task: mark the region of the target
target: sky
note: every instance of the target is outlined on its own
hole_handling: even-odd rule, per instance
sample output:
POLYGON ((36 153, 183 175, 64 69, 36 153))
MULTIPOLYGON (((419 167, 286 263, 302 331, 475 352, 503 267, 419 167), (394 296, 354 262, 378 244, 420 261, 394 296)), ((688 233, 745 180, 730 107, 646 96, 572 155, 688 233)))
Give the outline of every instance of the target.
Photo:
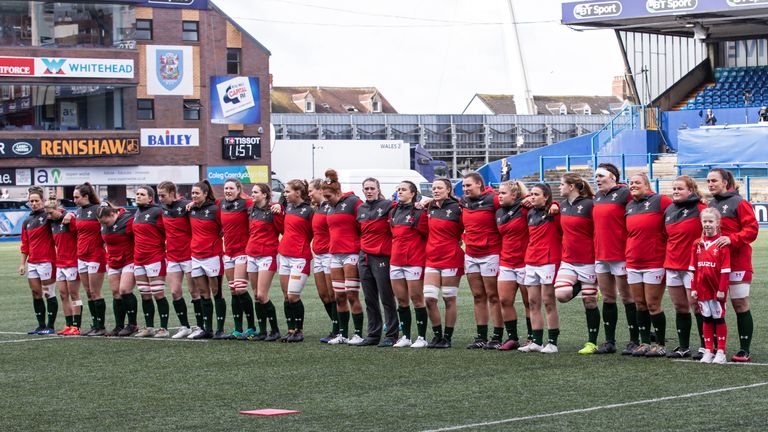
MULTIPOLYGON (((399 113, 417 114, 460 113, 476 93, 511 94, 522 90, 523 81, 515 54, 516 47, 507 22, 511 22, 507 0, 213 0, 216 4, 271 51, 270 66, 274 86, 354 86, 377 87, 399 113)), ((604 30, 578 32, 560 24, 561 0, 512 0, 530 92, 535 95, 610 95, 612 78, 623 74, 624 68, 615 34, 604 30)))

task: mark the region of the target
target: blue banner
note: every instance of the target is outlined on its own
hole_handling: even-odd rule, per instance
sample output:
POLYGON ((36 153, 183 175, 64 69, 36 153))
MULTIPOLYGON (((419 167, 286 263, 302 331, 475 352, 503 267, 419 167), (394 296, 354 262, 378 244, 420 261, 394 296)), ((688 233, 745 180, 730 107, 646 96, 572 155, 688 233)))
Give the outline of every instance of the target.
POLYGON ((17 236, 21 235, 22 224, 29 214, 29 211, 19 210, 0 210, 0 236, 17 236))
POLYGON ((150 7, 171 8, 178 8, 201 9, 208 9, 208 0, 139 0, 142 6, 150 7))
POLYGON ((708 165, 729 164, 739 164, 744 167, 749 167, 749 162, 761 162, 762 168, 768 160, 768 125, 746 125, 742 126, 710 127, 680 130, 678 134, 678 164, 704 164, 708 165))
POLYGON ((211 76, 210 83, 211 123, 222 124, 257 124, 261 123, 260 114, 260 98, 259 79, 255 77, 211 76))
POLYGON ((597 22, 607 20, 613 21, 621 19, 644 18, 659 16, 708 13, 758 8, 768 8, 768 0, 590 0, 584 1, 562 3, 562 24, 577 24, 585 22, 597 22))

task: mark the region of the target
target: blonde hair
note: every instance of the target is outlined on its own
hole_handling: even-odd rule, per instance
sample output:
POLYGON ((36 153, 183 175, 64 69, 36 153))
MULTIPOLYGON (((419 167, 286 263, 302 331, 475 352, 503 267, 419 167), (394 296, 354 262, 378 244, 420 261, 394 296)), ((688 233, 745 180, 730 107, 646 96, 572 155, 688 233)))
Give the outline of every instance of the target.
POLYGON ((500 183, 499 187, 503 186, 509 188, 511 193, 516 194, 517 199, 523 198, 529 194, 529 192, 527 188, 521 181, 517 180, 511 180, 500 183))

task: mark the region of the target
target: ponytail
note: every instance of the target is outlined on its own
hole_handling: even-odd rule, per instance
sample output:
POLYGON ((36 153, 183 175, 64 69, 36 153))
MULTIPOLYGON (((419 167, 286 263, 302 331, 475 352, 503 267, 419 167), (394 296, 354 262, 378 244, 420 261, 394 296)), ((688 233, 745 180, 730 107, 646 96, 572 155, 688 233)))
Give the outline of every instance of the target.
POLYGON ((82 184, 75 187, 75 188, 81 196, 88 196, 89 204, 94 205, 98 205, 102 204, 94 188, 88 181, 82 184))
POLYGON ((205 202, 215 202, 215 197, 210 182, 206 179, 203 180, 198 182, 193 185, 193 187, 198 187, 202 191, 205 196, 205 202))
POLYGON ((579 193, 579 197, 584 198, 594 198, 594 193, 589 183, 584 180, 579 174, 571 172, 563 174, 562 178, 563 182, 570 185, 573 185, 579 193))

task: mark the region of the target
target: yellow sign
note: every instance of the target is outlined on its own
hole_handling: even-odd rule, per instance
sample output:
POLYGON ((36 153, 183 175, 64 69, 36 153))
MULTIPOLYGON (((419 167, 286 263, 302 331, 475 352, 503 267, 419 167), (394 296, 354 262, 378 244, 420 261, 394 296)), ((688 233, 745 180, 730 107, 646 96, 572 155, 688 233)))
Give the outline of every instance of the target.
POLYGON ((88 139, 78 138, 73 139, 40 139, 41 153, 41 157, 76 157, 123 156, 136 155, 140 153, 139 138, 92 138, 88 139))

